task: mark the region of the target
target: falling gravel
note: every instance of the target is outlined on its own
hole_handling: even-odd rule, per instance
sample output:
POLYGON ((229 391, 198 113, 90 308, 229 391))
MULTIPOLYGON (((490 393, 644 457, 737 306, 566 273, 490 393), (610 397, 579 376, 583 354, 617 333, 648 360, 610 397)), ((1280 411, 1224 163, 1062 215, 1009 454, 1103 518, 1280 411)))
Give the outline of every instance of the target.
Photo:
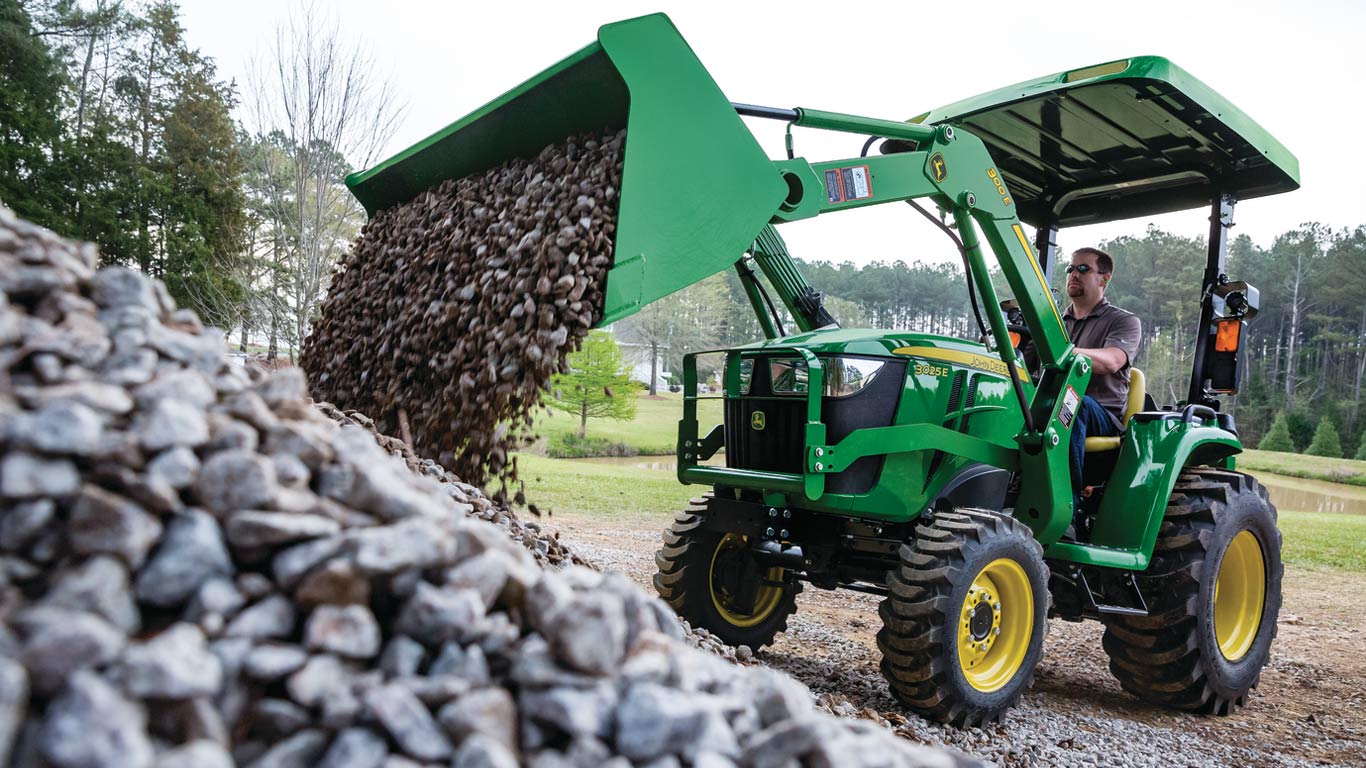
POLYGON ((316 397, 371 415, 381 432, 410 439, 417 450, 476 485, 500 479, 504 490, 516 477, 515 459, 508 455, 530 431, 532 417, 553 374, 566 370, 566 359, 601 316, 605 275, 612 262, 624 134, 578 137, 547 147, 532 160, 514 160, 479 174, 448 181, 373 216, 339 268, 301 358, 316 397))
POLYGON ((560 543, 390 437, 376 436, 365 416, 310 401, 301 372, 253 373, 225 358, 223 335, 175 306, 160 283, 121 267, 96 271, 96 251, 67 242, 0 210, 0 766, 169 768, 184 766, 537 766, 968 766, 980 763, 957 753, 915 745, 872 723, 833 717, 817 708, 810 690, 779 672, 742 666, 696 648, 668 607, 623 576, 584 568, 560 543))

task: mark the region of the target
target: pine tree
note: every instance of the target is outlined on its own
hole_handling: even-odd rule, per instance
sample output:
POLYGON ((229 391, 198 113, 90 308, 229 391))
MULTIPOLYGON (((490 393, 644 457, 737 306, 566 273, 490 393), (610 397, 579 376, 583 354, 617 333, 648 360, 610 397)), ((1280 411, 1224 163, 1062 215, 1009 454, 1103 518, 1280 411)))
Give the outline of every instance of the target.
POLYGON ((1343 458, 1343 452, 1340 438, 1337 428, 1330 416, 1325 414, 1320 420, 1312 441, 1306 451, 1308 455, 1322 456, 1336 458, 1343 458))
POLYGON ((1285 452, 1295 452, 1295 447, 1291 438, 1286 417, 1284 412, 1278 412, 1270 428, 1258 445, 1258 450, 1285 452))
POLYGON ((630 380, 631 365, 622 355, 613 336, 606 331, 593 331, 584 341, 582 347, 567 357, 569 372, 555 375, 551 381, 548 405, 554 409, 580 415, 579 438, 585 437, 587 421, 589 417, 628 420, 634 418, 636 410, 636 384, 630 380))
POLYGON ((57 113, 63 79, 60 67, 44 40, 36 35, 32 21, 23 4, 17 0, 0 0, 0 201, 25 218, 49 226, 57 222, 52 209, 61 196, 60 191, 48 183, 46 171, 61 129, 57 113))
POLYGON ((194 56, 178 76, 176 101, 163 123, 164 164, 170 174, 170 192, 163 209, 171 226, 166 234, 167 246, 163 269, 168 289, 180 305, 194 308, 205 321, 228 329, 242 321, 246 296, 237 279, 246 229, 243 188, 244 168, 231 111, 234 101, 231 86, 218 82, 213 62, 194 56))

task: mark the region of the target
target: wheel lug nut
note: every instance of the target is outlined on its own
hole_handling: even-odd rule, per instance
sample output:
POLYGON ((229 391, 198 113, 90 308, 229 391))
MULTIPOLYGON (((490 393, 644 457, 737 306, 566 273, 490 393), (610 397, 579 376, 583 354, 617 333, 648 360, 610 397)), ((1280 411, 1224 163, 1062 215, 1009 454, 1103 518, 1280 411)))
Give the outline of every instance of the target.
POLYGON ((995 627, 997 628, 993 628, 992 633, 993 636, 997 636, 1001 633, 999 627, 995 627))
POLYGON ((1001 603, 998 601, 993 604, 993 606, 994 610, 999 611, 1001 610, 1001 603))

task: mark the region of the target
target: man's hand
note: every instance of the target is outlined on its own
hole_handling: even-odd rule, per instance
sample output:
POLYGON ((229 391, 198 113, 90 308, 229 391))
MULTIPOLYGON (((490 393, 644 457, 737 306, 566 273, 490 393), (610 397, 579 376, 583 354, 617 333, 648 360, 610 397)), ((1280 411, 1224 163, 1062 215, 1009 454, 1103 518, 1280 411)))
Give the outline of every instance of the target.
POLYGON ((1077 348, 1076 352, 1089 358, 1092 363, 1093 375, 1106 375, 1115 373, 1122 369, 1128 362, 1128 355, 1124 350, 1114 347, 1105 347, 1103 348, 1077 348))

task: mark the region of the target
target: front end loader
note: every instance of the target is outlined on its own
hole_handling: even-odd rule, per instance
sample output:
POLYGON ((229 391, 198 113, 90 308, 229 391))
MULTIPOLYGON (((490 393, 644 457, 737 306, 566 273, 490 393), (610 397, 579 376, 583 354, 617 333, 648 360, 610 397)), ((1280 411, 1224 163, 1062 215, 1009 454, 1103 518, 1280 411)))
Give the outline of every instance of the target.
POLYGON ((626 129, 626 144, 614 262, 605 285, 604 326, 723 269, 737 270, 765 339, 725 351, 720 394, 700 393, 698 353, 684 357, 684 410, 676 443, 679 481, 711 488, 676 517, 657 556, 656 590, 685 618, 733 644, 765 646, 783 629, 803 585, 880 594, 882 668, 896 698, 925 717, 965 726, 996 720, 1019 699, 1040 659, 1049 616, 1102 621, 1113 673, 1135 696, 1180 709, 1225 714, 1244 703, 1267 660, 1280 604, 1280 534, 1263 488, 1233 467, 1240 445, 1235 424, 1215 398, 1238 390, 1241 330, 1256 310, 1256 290, 1224 275, 1225 241, 1235 201, 1298 188, 1295 157, 1235 107, 1165 59, 1142 56, 1027 82, 906 121, 730 103, 666 16, 654 15, 603 26, 595 42, 407 151, 346 181, 369 213, 403 202, 440 181, 476 173, 582 131, 626 129), (1092 368, 1071 342, 1049 286, 1059 228, 1207 205, 1213 212, 1191 389, 1185 401, 1158 408, 1134 376, 1123 436, 1088 444, 1089 500, 1077 509, 1067 461, 1071 429, 1092 368), (841 328, 800 273, 777 230, 786 223, 870 205, 905 202, 945 233, 959 250, 980 333, 971 340, 903 331, 841 328), (869 137, 862 156, 844 159, 768 158, 741 116, 869 137), (723 399, 724 424, 699 425, 696 403, 709 395, 723 399), (989 251, 1012 295, 998 296, 989 271, 989 251), (1028 372, 1016 349, 1026 336, 1038 368, 1028 372), (724 466, 704 463, 724 450, 724 466))

